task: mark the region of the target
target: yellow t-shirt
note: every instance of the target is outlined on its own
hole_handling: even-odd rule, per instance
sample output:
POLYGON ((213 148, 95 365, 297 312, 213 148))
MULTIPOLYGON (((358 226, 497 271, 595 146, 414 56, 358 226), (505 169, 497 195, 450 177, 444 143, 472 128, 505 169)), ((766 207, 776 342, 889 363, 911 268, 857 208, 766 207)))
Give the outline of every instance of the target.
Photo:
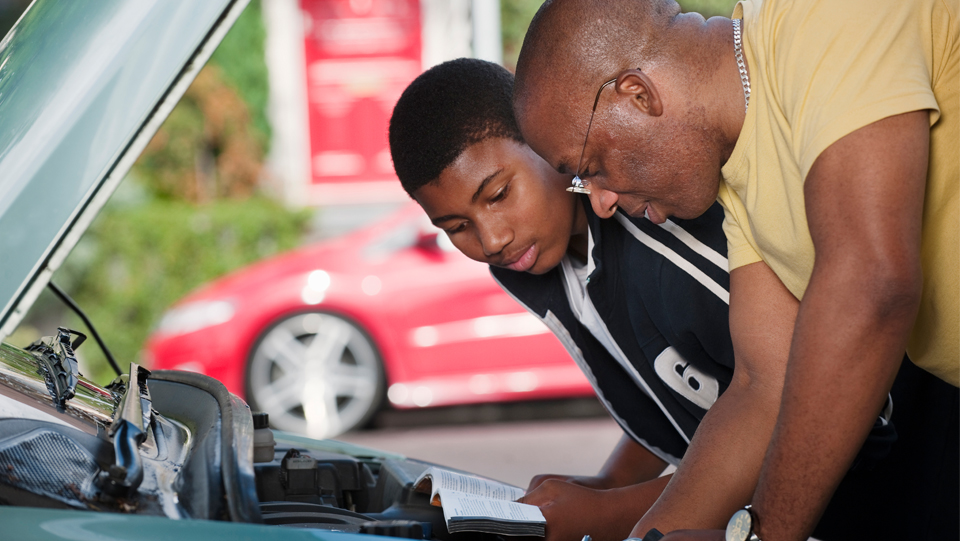
POLYGON ((752 92, 744 126, 731 157, 723 167, 719 199, 726 211, 724 228, 729 244, 728 256, 731 270, 763 259, 797 298, 803 298, 814 264, 814 248, 806 221, 803 182, 819 154, 843 136, 883 118, 912 111, 930 110, 931 138, 930 157, 923 215, 921 257, 924 279, 920 311, 907 348, 912 361, 956 387, 960 381, 960 213, 957 202, 960 191, 960 93, 958 0, 742 0, 733 15, 744 20, 744 52, 749 67, 752 92))

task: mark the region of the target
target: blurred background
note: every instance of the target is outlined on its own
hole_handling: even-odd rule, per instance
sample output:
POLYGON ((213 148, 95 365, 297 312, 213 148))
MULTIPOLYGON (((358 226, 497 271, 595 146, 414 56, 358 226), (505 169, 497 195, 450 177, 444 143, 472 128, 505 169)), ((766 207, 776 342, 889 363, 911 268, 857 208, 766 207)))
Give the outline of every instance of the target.
MULTIPOLYGON (((299 247, 301 258, 333 257, 314 247, 368 227, 410 203, 393 174, 386 137, 389 115, 402 90, 423 70, 446 60, 464 56, 483 58, 513 69, 527 27, 540 0, 253 0, 54 279, 84 308, 123 367, 129 362, 207 372, 258 406, 270 406, 305 424, 291 426, 316 436, 331 436, 353 427, 373 428, 339 437, 475 471, 522 484, 531 476, 529 458, 539 456, 536 467, 593 475, 621 433, 592 396, 588 384, 545 328, 524 326, 522 309, 483 289, 474 313, 456 313, 461 285, 454 285, 430 308, 436 321, 410 324, 410 347, 388 346, 388 330, 378 330, 360 314, 341 314, 348 328, 369 345, 343 342, 336 362, 357 373, 373 374, 324 407, 335 410, 362 399, 358 386, 372 386, 362 413, 335 426, 311 418, 310 403, 278 404, 286 382, 300 379, 284 356, 275 330, 288 323, 276 313, 303 314, 310 305, 322 313, 338 277, 314 272, 296 294, 300 307, 276 307, 250 326, 232 358, 218 339, 197 329, 227 324, 242 303, 235 297, 245 295, 244 314, 284 294, 252 287, 235 289, 231 306, 194 295, 170 311, 180 299, 215 279, 299 247), (536 351, 560 364, 486 369, 486 358, 524 356, 536 351), (472 322, 475 339, 451 338, 448 350, 433 348, 463 322, 472 322), (482 442, 529 440, 530 447, 514 445, 492 460, 482 442), (473 360, 466 358, 482 339, 499 339, 504 353, 489 349, 473 360), (439 351, 432 368, 415 367, 430 348, 439 351), (371 348, 378 366, 364 368, 364 347, 371 348), (436 364, 462 363, 463 373, 438 370, 436 364), (274 393, 255 396, 250 381, 259 377, 261 387, 274 393), (190 347, 206 349, 204 361, 190 360, 190 347), (556 468, 542 457, 554 457, 556 468)), ((391 244, 394 254, 406 248, 423 250, 423 258, 401 264, 382 258, 390 265, 428 276, 420 287, 431 288, 430 273, 451 273, 443 258, 454 258, 442 238, 418 225, 403 239, 381 233, 350 237, 352 243, 391 244)), ((83 324, 50 294, 44 294, 9 342, 23 346, 63 325, 84 330, 83 324)), ((92 345, 80 350, 83 374, 102 384, 114 377, 102 353, 92 345)), ((710 16, 731 14, 734 0, 682 0, 682 9, 710 16)), ((359 298, 389 291, 387 274, 369 274, 352 290, 359 298)), ((30 2, 0 0, 0 33, 5 34, 30 2)), ((309 328, 291 338, 308 347, 327 335, 309 328)), ((233 281, 280 280, 247 273, 233 281)), ((383 296, 376 302, 355 310, 383 309, 383 296)), ((398 221, 387 228, 390 233, 402 229, 398 221)))

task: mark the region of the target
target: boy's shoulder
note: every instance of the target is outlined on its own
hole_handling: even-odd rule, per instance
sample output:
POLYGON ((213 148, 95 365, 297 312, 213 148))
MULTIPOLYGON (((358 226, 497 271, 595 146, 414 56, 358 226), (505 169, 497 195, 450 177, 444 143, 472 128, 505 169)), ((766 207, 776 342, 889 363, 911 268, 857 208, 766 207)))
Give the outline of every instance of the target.
POLYGON ((563 287, 560 265, 541 275, 536 275, 525 272, 520 272, 490 265, 489 269, 496 282, 513 298, 541 318, 545 318, 548 311, 556 309, 555 304, 559 299, 566 303, 566 299, 563 287))
MULTIPOLYGON (((668 246, 683 245, 696 247, 701 250, 700 245, 718 254, 725 259, 727 254, 727 242, 722 228, 724 213, 722 206, 716 201, 704 214, 692 219, 671 218, 663 224, 658 225, 653 223, 644 217, 635 218, 618 211, 617 216, 605 222, 615 221, 636 240, 640 235, 638 231, 652 236, 660 242, 665 242, 668 246)), ((589 214, 598 224, 606 221, 596 217, 591 210, 589 214)))
MULTIPOLYGON (((706 275, 723 290, 729 290, 729 274, 726 268, 726 240, 722 231, 723 209, 716 203, 698 218, 687 220, 674 220, 659 226, 644 218, 635 218, 620 214, 613 218, 604 220, 594 214, 587 200, 584 205, 595 247, 591 257, 606 276, 615 280, 646 275, 646 271, 656 272, 656 281, 646 281, 647 288, 657 288, 664 268, 673 269, 684 275, 706 275)), ((531 310, 543 317, 554 302, 566 302, 562 270, 560 265, 541 275, 536 275, 490 266, 491 275, 510 294, 531 310)), ((646 279, 655 280, 654 274, 646 279)))

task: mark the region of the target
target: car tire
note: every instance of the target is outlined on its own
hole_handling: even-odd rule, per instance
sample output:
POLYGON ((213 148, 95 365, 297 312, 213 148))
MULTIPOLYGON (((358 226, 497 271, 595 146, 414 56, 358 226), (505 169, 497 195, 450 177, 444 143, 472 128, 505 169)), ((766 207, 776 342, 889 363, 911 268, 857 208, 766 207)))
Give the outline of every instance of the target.
POLYGON ((378 409, 384 396, 385 378, 381 358, 372 340, 355 324, 341 316, 324 312, 309 312, 288 316, 269 327, 258 340, 250 355, 247 370, 247 396, 252 409, 269 413, 270 424, 275 428, 316 438, 329 438, 364 425, 378 409))

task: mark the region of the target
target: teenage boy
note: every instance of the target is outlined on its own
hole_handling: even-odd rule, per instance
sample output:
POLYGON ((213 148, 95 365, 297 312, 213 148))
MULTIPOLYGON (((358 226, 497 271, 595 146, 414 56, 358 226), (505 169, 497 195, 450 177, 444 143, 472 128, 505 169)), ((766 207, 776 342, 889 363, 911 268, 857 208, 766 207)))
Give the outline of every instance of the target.
MULTIPOLYGON (((657 478, 667 463, 678 465, 707 411, 736 378, 759 375, 736 373, 729 324, 726 242, 722 232, 723 211, 716 205, 698 219, 668 221, 660 225, 619 213, 611 220, 598 219, 586 198, 566 191, 571 176, 558 174, 523 142, 511 109, 513 76, 500 66, 477 60, 460 59, 437 66, 418 77, 401 96, 391 119, 390 142, 395 168, 403 186, 464 255, 489 264, 499 285, 551 328, 591 381, 601 401, 626 433, 599 475, 588 479, 549 475, 535 477, 524 501, 539 505, 547 519, 547 540, 572 539, 588 534, 599 540, 621 540, 659 496, 669 478, 657 478)), ((850 498, 831 507, 848 511, 868 501, 869 495, 853 488, 850 498)), ((772 327, 756 330, 773 343, 786 343, 791 329, 772 327)), ((874 436, 878 442, 894 437, 892 427, 883 418, 874 436)), ((844 524, 854 527, 867 517, 838 510, 844 524)), ((817 531, 823 539, 839 538, 837 524, 817 531)), ((881 445, 864 447, 863 457, 884 455, 881 445)), ((776 363, 765 376, 783 382, 776 363)), ((785 290, 772 290, 769 296, 788 295, 785 290)), ((778 354, 784 366, 787 350, 778 354)), ((681 464, 676 475, 685 474, 681 464)))

